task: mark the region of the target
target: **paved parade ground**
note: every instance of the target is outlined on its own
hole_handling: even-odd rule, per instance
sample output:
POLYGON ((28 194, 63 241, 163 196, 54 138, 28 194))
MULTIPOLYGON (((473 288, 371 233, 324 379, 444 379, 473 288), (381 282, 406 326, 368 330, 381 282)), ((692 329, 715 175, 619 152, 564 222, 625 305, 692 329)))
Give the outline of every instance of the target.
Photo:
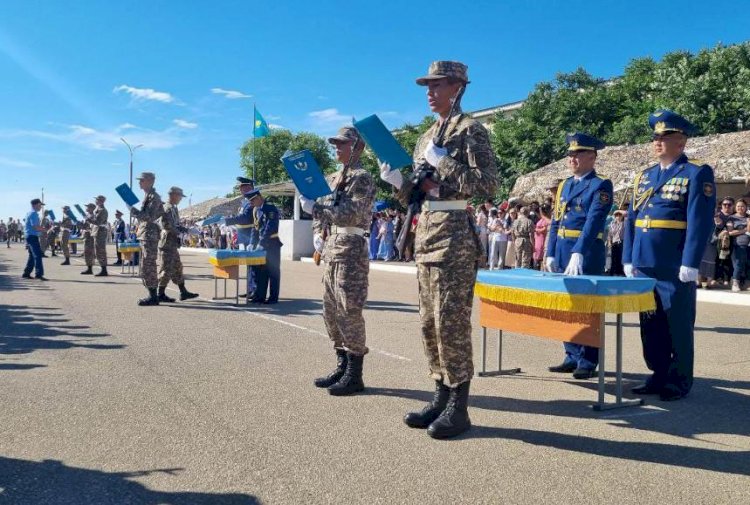
MULTIPOLYGON (((108 279, 83 276, 80 258, 64 268, 57 257, 44 260, 48 282, 20 279, 25 250, 17 244, 0 250, 0 504, 81 504, 420 503, 639 504, 650 503, 750 504, 750 308, 700 302, 696 327, 696 380, 692 394, 680 402, 662 403, 649 396, 646 406, 596 413, 589 406, 595 399, 596 383, 548 373, 546 367, 562 361, 562 345, 544 339, 511 335, 506 341, 504 364, 523 367, 521 376, 473 380, 470 407, 473 430, 453 441, 436 441, 402 423, 403 413, 420 407, 433 396, 420 341, 416 279, 410 274, 372 271, 365 317, 371 351, 365 360, 366 394, 338 399, 312 386, 312 379, 331 370, 335 362, 321 316, 321 268, 307 263, 283 262, 280 304, 237 308, 228 303, 211 302, 213 282, 205 253, 183 252, 188 288, 201 294, 197 301, 138 308, 135 301, 146 293, 139 279, 121 276, 114 266, 108 279)), ((627 315, 624 366, 629 387, 645 374, 636 316, 627 315)), ((474 310, 475 364, 479 365, 479 333, 474 310)))

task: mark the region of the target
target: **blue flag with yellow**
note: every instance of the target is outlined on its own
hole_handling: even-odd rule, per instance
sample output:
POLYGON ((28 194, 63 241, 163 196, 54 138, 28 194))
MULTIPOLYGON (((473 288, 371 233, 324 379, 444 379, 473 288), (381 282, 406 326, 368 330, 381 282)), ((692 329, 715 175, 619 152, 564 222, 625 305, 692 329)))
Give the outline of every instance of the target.
POLYGON ((254 108, 254 126, 253 133, 255 138, 263 137, 269 135, 270 131, 267 123, 256 108, 254 108))

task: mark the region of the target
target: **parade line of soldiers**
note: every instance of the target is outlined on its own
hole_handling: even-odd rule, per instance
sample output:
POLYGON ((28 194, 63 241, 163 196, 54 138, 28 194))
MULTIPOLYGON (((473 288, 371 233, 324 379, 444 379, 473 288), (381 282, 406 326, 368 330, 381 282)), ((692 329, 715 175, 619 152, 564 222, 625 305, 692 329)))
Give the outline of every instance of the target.
MULTIPOLYGON (((468 200, 493 197, 498 185, 496 164, 487 129, 460 109, 460 101, 469 83, 466 64, 438 60, 430 65, 427 75, 415 81, 425 88, 429 109, 438 116, 437 122, 420 137, 413 154, 414 171, 406 176, 382 162, 379 177, 393 187, 395 197, 405 206, 418 206, 415 246, 421 330, 430 378, 434 381, 434 397, 423 409, 405 414, 404 423, 438 439, 455 437, 471 428, 468 407, 470 384, 474 375, 471 333, 471 312, 477 271, 484 259, 483 247, 467 209, 468 200)), ((663 401, 677 400, 689 394, 693 382, 694 332, 698 267, 713 227, 713 214, 716 204, 714 177, 711 167, 684 156, 686 142, 696 128, 683 117, 669 110, 658 110, 647 119, 653 132, 653 147, 658 163, 640 172, 635 179, 624 235, 623 258, 625 275, 656 278, 656 311, 639 315, 645 362, 653 374, 633 391, 637 395, 657 395, 663 401)), ((343 169, 328 177, 334 194, 315 200, 299 197, 302 209, 313 216, 315 246, 326 264, 323 276, 323 316, 335 357, 335 367, 329 374, 314 380, 314 385, 337 397, 354 394, 364 390, 363 363, 368 350, 363 310, 368 294, 368 246, 365 238, 375 197, 375 182, 359 161, 365 145, 354 127, 344 127, 329 140, 343 169)), ((605 143, 581 131, 567 135, 569 176, 558 187, 546 256, 547 270, 568 275, 603 275, 605 265, 604 225, 613 203, 613 182, 595 173, 597 154, 605 143)), ((172 187, 169 204, 164 206, 153 188, 154 175, 146 172, 138 179, 146 196, 140 208, 129 207, 132 215, 139 220, 138 237, 143 246, 142 275, 150 296, 139 303, 153 306, 165 300, 164 288, 171 279, 180 286, 182 299, 196 296, 186 291, 175 243, 179 228, 176 208, 183 191, 172 187), (162 275, 156 276, 157 249, 162 249, 162 275)), ((275 303, 278 299, 280 252, 277 209, 264 201, 253 181, 239 177, 240 189, 246 200, 238 215, 224 219, 225 224, 236 226, 241 244, 266 250, 267 267, 261 271, 248 270, 248 296, 258 303, 275 303), (271 298, 265 297, 270 278, 271 298)), ((591 377, 598 366, 598 349, 565 343, 563 361, 549 370, 584 379, 591 377)), ((24 275, 29 276, 34 265, 34 235, 29 237, 30 257, 24 275)), ((94 229, 100 222, 94 209, 87 220, 94 229)), ((27 230, 35 228, 34 221, 27 217, 27 230)), ((35 199, 31 205, 38 211, 42 203, 35 199)), ((106 256, 100 274, 106 276, 106 256)))

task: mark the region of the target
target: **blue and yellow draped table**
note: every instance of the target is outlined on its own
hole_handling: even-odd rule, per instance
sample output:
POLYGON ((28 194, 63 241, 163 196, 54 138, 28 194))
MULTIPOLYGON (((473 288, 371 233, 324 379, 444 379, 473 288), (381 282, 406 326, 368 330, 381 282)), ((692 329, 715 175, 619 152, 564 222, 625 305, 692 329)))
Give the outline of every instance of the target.
POLYGON ((593 407, 597 410, 601 410, 642 404, 642 400, 622 400, 622 313, 655 311, 654 279, 595 276, 568 276, 525 269, 498 271, 479 271, 474 292, 480 300, 479 314, 482 331, 482 370, 477 375, 481 377, 520 373, 520 368, 502 370, 502 345, 503 331, 536 336, 599 348, 598 401, 593 407), (616 378, 614 403, 605 403, 605 314, 616 314, 616 378), (486 371, 487 328, 498 329, 497 354, 497 371, 486 371))
POLYGON ((125 273, 134 276, 140 275, 140 260, 136 266, 135 262, 135 256, 141 252, 141 244, 137 241, 125 241, 123 242, 118 242, 116 248, 119 253, 122 260, 121 273, 125 273))
POLYGON ((240 266, 252 266, 265 265, 266 260, 265 251, 210 249, 208 257, 209 263, 213 265, 213 273, 215 290, 214 299, 218 300, 218 288, 217 284, 219 279, 224 279, 224 299, 227 299, 227 280, 234 280, 236 284, 236 290, 235 303, 239 306, 239 282, 241 278, 241 271, 240 266))

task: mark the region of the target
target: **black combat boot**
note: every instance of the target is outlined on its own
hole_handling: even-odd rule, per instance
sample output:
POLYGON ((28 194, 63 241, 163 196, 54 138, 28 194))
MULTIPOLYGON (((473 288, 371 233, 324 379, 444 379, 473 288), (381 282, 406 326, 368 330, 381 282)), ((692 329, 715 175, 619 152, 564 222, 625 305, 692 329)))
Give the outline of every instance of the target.
POLYGON ((66 257, 64 261, 60 264, 63 265, 70 265, 70 261, 68 257, 66 257))
POLYGON ((83 275, 92 275, 93 273, 92 266, 87 266, 87 269, 84 271, 80 273, 83 275))
POLYGON ((183 301, 195 298, 197 298, 199 295, 196 293, 189 292, 186 288, 184 283, 178 285, 180 292, 180 300, 183 301))
POLYGON ((346 371, 348 359, 346 351, 342 349, 336 349, 337 363, 336 367, 328 376, 314 379, 314 386, 321 388, 327 388, 337 383, 342 377, 346 371))
POLYGON ((407 413, 404 419, 405 424, 413 428, 427 428, 432 422, 436 420, 445 409, 449 398, 450 388, 444 385, 442 381, 436 381, 436 387, 434 396, 432 401, 420 411, 407 413))
POLYGON ((157 294, 157 290, 154 288, 148 288, 149 296, 141 299, 137 302, 139 306, 150 306, 159 305, 159 300, 157 294))
POLYGON ((166 286, 160 286, 158 289, 158 301, 161 302, 174 303, 175 299, 167 296, 166 293, 166 286))
POLYGON ((471 425, 468 413, 468 401, 470 386, 470 381, 462 383, 455 388, 451 388, 447 404, 445 409, 435 421, 431 423, 427 430, 428 435, 433 438, 442 439, 454 437, 461 434, 470 429, 471 425))
POLYGON ((363 391, 365 386, 362 378, 363 370, 363 362, 364 356, 355 355, 351 353, 347 353, 347 365, 346 370, 340 380, 328 388, 329 395, 340 396, 349 395, 363 391))
POLYGON ((107 266, 103 266, 98 274, 94 275, 98 277, 108 276, 107 266))

